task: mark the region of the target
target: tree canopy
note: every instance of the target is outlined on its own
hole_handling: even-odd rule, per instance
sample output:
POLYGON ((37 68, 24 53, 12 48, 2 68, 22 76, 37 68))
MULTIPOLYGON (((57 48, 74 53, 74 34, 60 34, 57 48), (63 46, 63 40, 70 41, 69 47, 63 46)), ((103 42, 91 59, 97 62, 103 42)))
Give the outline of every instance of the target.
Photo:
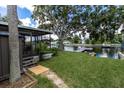
POLYGON ((55 5, 53 6, 34 6, 35 8, 34 7, 33 18, 36 20, 38 20, 40 25, 39 28, 43 28, 48 29, 54 31, 54 33, 58 36, 60 41, 60 45, 61 49, 63 48, 62 44, 64 39, 71 35, 70 30, 71 32, 73 28, 71 27, 71 23, 70 21, 72 18, 71 14, 72 15, 76 15, 76 8, 75 10, 74 6, 61 6, 55 5), (48 24, 44 23, 46 22, 51 22, 48 24))
POLYGON ((122 14, 123 16, 122 10, 122 6, 110 6, 102 5, 100 6, 79 6, 79 11, 81 11, 80 15, 80 19, 85 27, 85 31, 86 29, 90 34, 90 40, 94 41, 92 42, 100 41, 100 43, 109 42, 111 42, 115 37, 115 33, 123 22, 122 19, 123 19, 122 14))
POLYGON ((53 5, 48 6, 44 5, 45 6, 35 6, 32 17, 36 20, 38 20, 40 25, 39 28, 43 28, 48 29, 54 31, 57 36, 58 36, 61 41, 69 36, 73 36, 74 33, 77 33, 77 31, 81 31, 80 35, 84 36, 86 32, 89 32, 90 34, 90 39, 92 43, 99 41, 100 41, 100 43, 108 42, 112 42, 112 41, 115 37, 115 33, 123 22, 124 20, 124 16, 123 11, 124 13, 124 7, 122 6, 101 5, 71 5, 65 6, 57 5, 51 6, 53 5))

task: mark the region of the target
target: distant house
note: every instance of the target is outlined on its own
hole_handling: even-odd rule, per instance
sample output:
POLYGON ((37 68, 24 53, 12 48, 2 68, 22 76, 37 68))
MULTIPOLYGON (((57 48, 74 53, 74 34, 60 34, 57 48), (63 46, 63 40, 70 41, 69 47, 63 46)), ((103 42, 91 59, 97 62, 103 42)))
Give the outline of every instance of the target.
POLYGON ((62 43, 65 44, 71 44, 71 42, 67 40, 66 40, 62 43))
POLYGON ((51 43, 51 47, 54 48, 58 48, 59 44, 58 45, 58 41, 52 41, 51 43))
MULTIPOLYGON (((18 26, 19 36, 19 40, 20 61, 21 70, 23 73, 23 69, 28 66, 32 64, 33 64, 37 63, 33 61, 34 59, 32 58, 36 58, 37 54, 38 55, 35 51, 36 45, 39 40, 43 41, 42 40, 42 36, 48 34, 53 34, 51 33, 53 32, 42 29, 38 29, 30 27, 22 26, 18 26), (28 39, 27 41, 29 42, 26 42, 26 40, 27 38, 28 39)), ((4 80, 9 78, 9 71, 10 73, 9 67, 10 63, 9 58, 9 44, 8 39, 9 33, 8 28, 8 24, 4 22, 0 22, 0 81, 4 80)))

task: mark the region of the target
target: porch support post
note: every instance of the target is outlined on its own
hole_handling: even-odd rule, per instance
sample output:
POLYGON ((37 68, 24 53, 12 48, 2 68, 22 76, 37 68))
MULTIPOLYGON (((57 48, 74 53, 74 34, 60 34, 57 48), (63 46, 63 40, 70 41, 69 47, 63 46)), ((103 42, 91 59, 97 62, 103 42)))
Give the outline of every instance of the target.
POLYGON ((49 36, 50 40, 49 41, 50 49, 51 47, 51 33, 49 36))
POLYGON ((38 42, 38 36, 36 37, 37 39, 37 44, 38 42))
POLYGON ((33 54, 33 47, 32 43, 33 45, 32 40, 32 33, 30 33, 30 36, 31 40, 30 38, 31 50, 31 54, 33 54))
POLYGON ((36 36, 34 37, 35 41, 34 39, 35 43, 35 51, 36 49, 36 42, 37 44, 36 40, 36 36))
POLYGON ((41 38, 41 43, 42 41, 42 35, 40 36, 41 38))
POLYGON ((26 38, 24 34, 24 44, 23 48, 25 46, 26 38))
POLYGON ((23 48, 23 56, 25 56, 25 49, 24 51, 25 48, 25 44, 26 46, 25 41, 26 43, 26 38, 24 34, 23 37, 24 35, 23 45, 24 43, 23 48))

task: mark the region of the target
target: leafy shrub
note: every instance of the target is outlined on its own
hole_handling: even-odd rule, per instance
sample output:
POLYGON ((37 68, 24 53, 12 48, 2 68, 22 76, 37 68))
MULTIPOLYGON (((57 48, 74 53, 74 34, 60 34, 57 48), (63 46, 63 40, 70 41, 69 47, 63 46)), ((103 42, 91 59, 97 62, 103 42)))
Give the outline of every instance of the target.
POLYGON ((59 55, 58 54, 59 49, 57 48, 49 48, 49 51, 53 53, 53 56, 59 55))
POLYGON ((48 48, 46 43, 40 42, 38 44, 37 42, 36 48, 36 52, 40 54, 51 53, 53 53, 54 56, 58 54, 58 48, 48 48))
POLYGON ((99 47, 95 47, 94 46, 93 51, 97 53, 101 53, 102 51, 103 50, 99 47))
POLYGON ((46 43, 40 42, 36 44, 36 52, 38 53, 42 53, 43 51, 47 51, 48 50, 47 45, 46 43))
POLYGON ((85 42, 86 44, 90 44, 90 39, 86 39, 85 42))
POLYGON ((76 37, 75 35, 72 41, 73 43, 78 44, 81 42, 81 38, 80 40, 79 36, 76 35, 76 37))

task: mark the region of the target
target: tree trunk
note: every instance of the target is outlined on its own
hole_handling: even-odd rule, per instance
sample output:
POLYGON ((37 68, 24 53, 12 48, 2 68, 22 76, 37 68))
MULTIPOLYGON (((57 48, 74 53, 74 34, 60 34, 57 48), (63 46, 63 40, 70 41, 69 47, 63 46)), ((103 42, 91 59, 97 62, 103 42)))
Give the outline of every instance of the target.
POLYGON ((59 39, 59 49, 63 51, 64 49, 63 39, 59 39))
POLYGON ((9 34, 9 44, 10 58, 10 83, 13 83, 20 79, 21 75, 20 74, 20 67, 19 52, 19 41, 18 26, 17 28, 18 24, 17 10, 17 6, 15 5, 9 5, 7 6, 8 20, 9 34))

